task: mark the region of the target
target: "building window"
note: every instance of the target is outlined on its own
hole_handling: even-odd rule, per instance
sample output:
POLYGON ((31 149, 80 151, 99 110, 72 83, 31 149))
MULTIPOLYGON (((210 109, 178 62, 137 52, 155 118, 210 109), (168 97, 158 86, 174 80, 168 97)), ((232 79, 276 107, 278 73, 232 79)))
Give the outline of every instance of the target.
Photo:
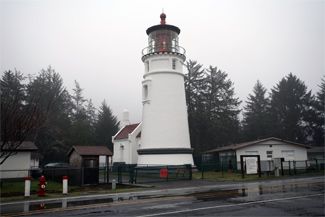
POLYGON ((258 151, 245 151, 245 154, 250 155, 258 155, 258 151))
POLYGON ((148 73, 150 68, 149 67, 149 61, 146 61, 146 70, 148 73))
POLYGON ((176 59, 172 59, 172 69, 175 70, 176 70, 176 62, 177 60, 176 59))
POLYGON ((272 154, 273 156, 273 151, 266 151, 267 158, 272 158, 273 157, 272 154))
POLYGON ((143 88, 143 99, 146 100, 148 99, 148 85, 144 85, 143 88))

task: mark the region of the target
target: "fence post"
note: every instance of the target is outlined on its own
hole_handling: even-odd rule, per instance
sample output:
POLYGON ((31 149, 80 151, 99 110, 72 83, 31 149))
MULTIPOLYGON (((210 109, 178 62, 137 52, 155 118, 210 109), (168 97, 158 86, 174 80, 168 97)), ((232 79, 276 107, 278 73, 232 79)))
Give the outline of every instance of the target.
POLYGON ((204 166, 202 162, 201 163, 201 179, 204 179, 204 166))
POLYGON ((284 176, 283 163, 282 158, 281 160, 281 172, 282 176, 284 176))
POLYGON ((189 180, 192 180, 192 165, 191 164, 187 164, 186 166, 189 171, 189 180))
POLYGON ((293 161, 294 173, 294 175, 298 174, 296 172, 296 161, 293 161))
POLYGON ((223 161, 221 161, 221 165, 222 177, 224 177, 224 170, 223 161))
POLYGON ((245 173, 244 169, 244 165, 242 164, 244 164, 243 160, 243 156, 242 155, 240 156, 241 166, 242 177, 244 180, 244 173, 245 173))
POLYGON ((308 161, 306 159, 305 164, 305 172, 308 172, 308 161))
POLYGON ((105 169, 106 167, 106 181, 105 179, 107 185, 109 182, 109 165, 106 165, 105 169))
POLYGON ((137 167, 133 168, 135 169, 135 178, 134 181, 136 185, 137 182, 137 171, 138 171, 137 167))
POLYGON ((316 170, 319 170, 318 161, 315 157, 316 166, 316 170))
POLYGON ((121 165, 119 164, 117 169, 118 175, 118 183, 122 183, 122 179, 121 170, 121 165))
POLYGON ((289 159, 289 175, 291 175, 291 161, 289 159))
POLYGON ((84 167, 81 167, 81 181, 80 179, 81 183, 80 181, 81 185, 84 185, 84 167))

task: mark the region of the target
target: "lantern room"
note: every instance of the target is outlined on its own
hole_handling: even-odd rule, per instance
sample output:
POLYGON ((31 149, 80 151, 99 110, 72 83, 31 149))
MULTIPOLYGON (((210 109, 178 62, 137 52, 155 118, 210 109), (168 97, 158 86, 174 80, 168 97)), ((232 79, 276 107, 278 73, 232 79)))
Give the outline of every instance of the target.
POLYGON ((148 54, 163 53, 173 53, 183 55, 185 56, 185 49, 179 46, 178 37, 180 30, 178 27, 171 25, 166 24, 166 16, 163 12, 160 16, 161 22, 160 20, 160 25, 151 26, 151 27, 146 30, 146 32, 148 36, 148 47, 144 48, 142 52, 143 56, 150 55, 148 54))

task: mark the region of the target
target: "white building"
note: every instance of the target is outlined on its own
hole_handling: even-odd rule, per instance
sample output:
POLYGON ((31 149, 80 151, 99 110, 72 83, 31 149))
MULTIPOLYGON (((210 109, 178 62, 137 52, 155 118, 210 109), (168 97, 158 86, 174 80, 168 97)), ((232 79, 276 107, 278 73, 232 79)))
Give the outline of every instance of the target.
POLYGON ((137 151, 140 146, 141 132, 141 123, 138 123, 134 124, 130 124, 126 125, 119 130, 116 135, 112 137, 113 147, 113 163, 114 163, 137 164, 138 156, 137 151))
POLYGON ((143 51, 142 60, 145 66, 145 70, 142 83, 143 88, 142 95, 143 110, 142 119, 141 147, 138 150, 138 165, 178 165, 189 164, 193 165, 192 149, 191 149, 185 97, 183 66, 185 59, 185 50, 178 45, 178 36, 180 32, 179 28, 175 26, 166 24, 165 20, 166 16, 163 12, 160 16, 161 20, 161 24, 149 27, 146 32, 148 36, 148 46, 143 51))
POLYGON ((30 170, 34 169, 38 169, 39 165, 39 161, 37 151, 38 149, 33 142, 28 141, 24 141, 16 150, 16 154, 14 154, 5 160, 5 162, 1 165, 0 166, 0 177, 1 179, 8 178, 21 178, 26 177, 30 175, 30 170))
POLYGON ((268 166, 265 162, 270 161, 275 158, 283 158, 284 161, 299 161, 301 165, 304 166, 306 165, 305 161, 307 160, 307 150, 310 146, 290 141, 283 140, 276 138, 273 137, 264 139, 237 144, 222 147, 205 152, 205 157, 210 158, 214 155, 222 161, 228 164, 230 160, 237 162, 237 169, 240 169, 240 155, 259 155, 262 169, 268 166))

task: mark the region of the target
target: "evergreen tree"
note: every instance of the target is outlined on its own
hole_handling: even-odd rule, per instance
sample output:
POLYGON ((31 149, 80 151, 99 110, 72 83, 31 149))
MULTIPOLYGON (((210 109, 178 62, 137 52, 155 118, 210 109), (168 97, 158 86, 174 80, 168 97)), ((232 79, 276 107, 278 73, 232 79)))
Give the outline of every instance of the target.
POLYGON ((207 74, 205 81, 206 85, 207 83, 207 88, 204 95, 205 95, 204 100, 206 108, 205 110, 209 126, 208 130, 209 134, 205 143, 208 144, 208 149, 232 143, 237 141, 239 136, 239 122, 238 115, 240 111, 239 109, 240 101, 235 95, 234 90, 233 83, 228 77, 227 73, 222 71, 216 67, 211 66, 206 70, 207 74))
POLYGON ((210 66, 209 68, 204 70, 201 65, 194 61, 188 61, 187 66, 188 72, 185 76, 185 86, 188 109, 191 144, 194 149, 194 157, 200 156, 203 151, 234 142, 238 139, 239 125, 238 115, 240 111, 238 108, 240 101, 235 97, 233 83, 227 77, 228 75, 215 67, 210 66))
POLYGON ((191 144, 194 149, 194 154, 200 153, 204 149, 203 144, 200 143, 203 138, 206 126, 205 125, 206 122, 203 115, 204 113, 202 95, 203 97, 204 85, 204 79, 205 73, 202 65, 197 63, 197 61, 193 61, 189 60, 186 64, 187 70, 187 74, 185 74, 185 87, 186 99, 188 114, 189 127, 191 144))
POLYGON ((265 96, 267 91, 258 80, 253 89, 253 94, 249 94, 248 98, 246 102, 246 106, 244 107, 243 120, 243 139, 247 141, 252 140, 265 138, 269 136, 270 128, 270 117, 269 113, 270 107, 270 103, 269 99, 265 96))
POLYGON ((314 129, 314 143, 317 145, 324 145, 325 143, 324 139, 325 129, 325 76, 324 76, 321 81, 321 83, 319 86, 320 89, 317 93, 315 105, 316 118, 315 123, 316 121, 316 126, 314 129))
POLYGON ((45 121, 35 134, 35 143, 38 147, 41 155, 41 161, 44 165, 46 162, 65 160, 65 155, 70 147, 66 140, 68 136, 66 129, 69 129, 71 124, 70 118, 71 110, 71 103, 69 94, 63 85, 63 81, 60 75, 56 71, 49 66, 46 70, 42 69, 36 78, 32 79, 27 86, 27 103, 33 103, 34 96, 42 95, 42 97, 39 101, 41 111, 46 118, 45 121))
POLYGON ((113 150, 112 137, 113 136, 117 133, 119 125, 119 122, 117 121, 117 117, 113 115, 111 110, 104 100, 101 105, 98 115, 98 120, 95 126, 96 144, 99 145, 106 145, 112 152, 113 150))
POLYGON ((77 81, 75 81, 75 88, 73 89, 72 100, 72 108, 73 106, 72 115, 72 125, 70 129, 70 142, 68 142, 72 145, 94 145, 95 143, 95 139, 93 131, 93 126, 91 125, 91 121, 89 118, 89 114, 87 114, 87 109, 85 105, 86 100, 83 95, 83 89, 82 89, 77 81))
POLYGON ((303 81, 299 79, 291 73, 284 78, 272 89, 271 98, 271 111, 272 123, 273 135, 280 138, 303 143, 306 142, 310 133, 310 123, 306 114, 310 114, 310 112, 313 112, 311 105, 312 105, 313 97, 311 94, 311 91, 307 91, 307 88, 303 81))

